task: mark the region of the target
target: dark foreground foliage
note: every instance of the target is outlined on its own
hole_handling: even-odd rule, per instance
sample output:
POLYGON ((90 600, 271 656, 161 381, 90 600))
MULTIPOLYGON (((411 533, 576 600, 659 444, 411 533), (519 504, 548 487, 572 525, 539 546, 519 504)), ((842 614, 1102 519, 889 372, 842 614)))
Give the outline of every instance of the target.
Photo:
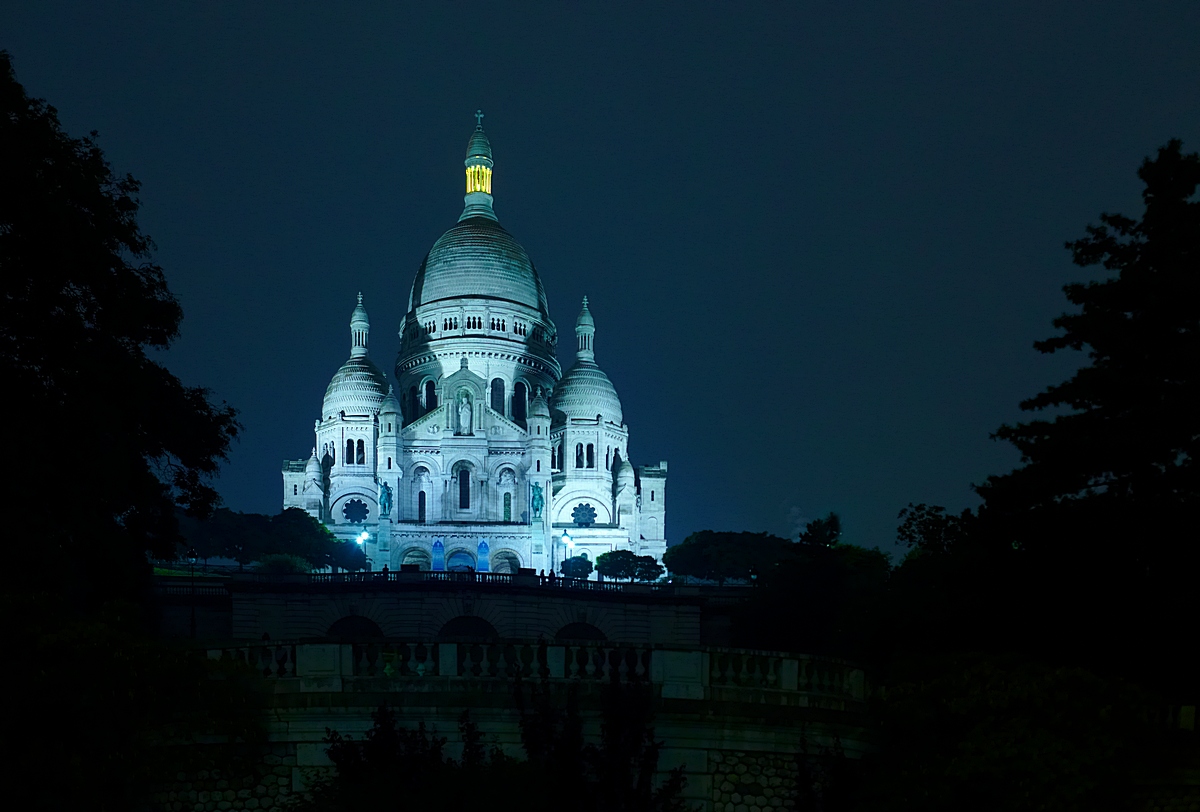
POLYGON ((255 691, 235 672, 214 681, 211 663, 155 642, 148 556, 171 557, 180 541, 177 511, 203 517, 218 503, 212 480, 239 428, 233 409, 214 402, 207 390, 184 385, 152 356, 177 338, 182 312, 151 256, 152 243, 137 225, 139 183, 113 172, 93 135, 75 139, 63 131, 54 108, 25 94, 6 52, 0 52, 0 371, 7 393, 0 401, 0 422, 24 426, 34 414, 46 430, 8 432, 0 486, 13 509, 6 512, 6 558, 10 571, 0 601, 0 617, 12 653, 5 675, 10 717, 32 722, 8 728, 4 760, 14 802, 25 809, 138 809, 149 783, 175 771, 170 761, 180 750, 163 745, 203 737, 251 744, 259 738, 261 715, 255 691), (65 460, 81 460, 89 474, 84 482, 63 477, 65 460))
POLYGON ((446 740, 420 722, 414 730, 402 727, 396 711, 384 704, 373 715, 374 725, 360 741, 327 730, 327 752, 336 772, 331 776, 315 777, 306 797, 296 800, 296 812, 345 812, 366 808, 385 810, 415 808, 495 808, 507 802, 531 812, 684 812, 682 771, 674 769, 660 785, 654 781, 661 744, 653 739, 651 694, 645 686, 623 686, 607 685, 601 700, 601 736, 598 745, 586 744, 576 696, 572 692, 563 708, 555 705, 544 686, 518 686, 515 699, 521 711, 523 759, 507 755, 495 744, 490 745, 466 711, 457 722, 463 751, 457 760, 446 753, 446 740))
POLYGON ((185 516, 180 517, 184 543, 202 559, 220 557, 235 560, 242 566, 261 561, 266 557, 284 555, 297 557, 307 563, 309 569, 329 567, 354 571, 367 568, 366 555, 358 545, 337 539, 325 525, 300 508, 288 508, 275 516, 236 512, 220 507, 208 519, 200 520, 185 516))

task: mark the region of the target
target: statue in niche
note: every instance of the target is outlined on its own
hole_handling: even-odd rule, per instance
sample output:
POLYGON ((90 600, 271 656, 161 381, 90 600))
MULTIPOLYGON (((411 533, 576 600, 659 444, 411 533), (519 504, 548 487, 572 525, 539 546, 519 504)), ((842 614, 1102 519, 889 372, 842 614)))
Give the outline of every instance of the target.
POLYGON ((544 500, 542 488, 539 484, 535 483, 531 485, 532 490, 531 507, 534 519, 540 519, 544 505, 544 500))
POLYGON ((473 410, 468 391, 462 391, 459 395, 458 409, 459 423, 459 429, 457 434, 461 436, 473 436, 472 425, 473 410))
POLYGON ((501 473, 499 479, 499 485, 509 485, 515 483, 515 477, 512 470, 506 468, 501 473))
POLYGON ((393 505, 392 490, 386 481, 380 481, 379 501, 381 518, 385 517, 390 518, 393 505))

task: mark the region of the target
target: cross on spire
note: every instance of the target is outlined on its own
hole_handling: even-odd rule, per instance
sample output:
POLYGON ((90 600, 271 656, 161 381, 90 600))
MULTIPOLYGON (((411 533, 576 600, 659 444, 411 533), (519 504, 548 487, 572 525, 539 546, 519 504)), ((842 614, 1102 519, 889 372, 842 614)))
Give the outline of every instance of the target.
POLYGON ((482 119, 484 115, 480 109, 477 109, 476 113, 474 114, 477 120, 477 128, 482 128, 482 119))

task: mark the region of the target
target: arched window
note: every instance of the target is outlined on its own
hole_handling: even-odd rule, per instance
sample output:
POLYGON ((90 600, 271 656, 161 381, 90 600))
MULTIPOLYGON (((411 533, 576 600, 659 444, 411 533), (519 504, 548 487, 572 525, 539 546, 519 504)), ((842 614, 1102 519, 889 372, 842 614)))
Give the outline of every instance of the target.
POLYGON ((425 385, 425 411, 430 412, 437 408, 437 396, 436 385, 434 381, 427 381, 425 385))
POLYGON ((389 457, 387 457, 387 466, 388 470, 391 470, 392 466, 392 459, 389 455, 389 457))
POLYGON ((470 471, 466 468, 461 468, 458 473, 459 497, 459 508, 465 510, 470 508, 470 471))
POLYGON ((357 451, 356 460, 357 464, 365 464, 366 460, 365 455, 365 446, 364 441, 360 439, 357 442, 357 451))
POLYGON ((415 421, 421 414, 419 398, 419 393, 417 387, 413 386, 409 388, 408 409, 408 416, 409 422, 415 421))
POLYGON ((293 495, 298 495, 298 485, 294 484, 293 487, 293 495))
POLYGON ((589 443, 586 447, 586 467, 590 469, 595 467, 595 457, 593 444, 589 443))
POLYGON ((418 493, 418 521, 422 523, 426 523, 427 511, 427 498, 425 490, 418 493))
POLYGON ((606 470, 611 470, 611 446, 606 449, 606 462, 605 464, 606 470))
POLYGON ((578 469, 584 467, 584 457, 583 444, 579 443, 576 447, 575 456, 576 456, 575 467, 578 469))
POLYGON ((557 446, 553 446, 551 452, 552 450, 551 465, 551 470, 556 470, 558 467, 558 451, 557 446))
POLYGON ((536 471, 540 473, 540 460, 536 460, 536 471))
POLYGON ((512 419, 524 428, 527 412, 528 387, 522 382, 517 382, 514 387, 512 409, 512 419))
POLYGON ((650 501, 653 502, 655 501, 655 494, 653 490, 651 490, 650 493, 650 501))
POLYGON ((346 447, 345 464, 352 464, 355 458, 354 441, 349 439, 346 442, 346 447))
POLYGON ((490 405, 493 410, 503 415, 505 413, 504 404, 504 383, 502 379, 496 378, 491 381, 490 399, 491 401, 490 405))
POLYGON ((503 496, 503 521, 508 522, 512 520, 512 494, 507 492, 503 496))

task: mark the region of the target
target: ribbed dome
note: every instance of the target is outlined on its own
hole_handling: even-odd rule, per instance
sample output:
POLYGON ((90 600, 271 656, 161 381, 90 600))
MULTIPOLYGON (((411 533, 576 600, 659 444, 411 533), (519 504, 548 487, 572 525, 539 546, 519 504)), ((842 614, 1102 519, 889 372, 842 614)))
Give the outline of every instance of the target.
POLYGON ((548 318, 548 308, 544 291, 537 273, 522 246, 497 221, 483 217, 471 217, 459 222, 436 241, 418 271, 411 291, 409 309, 450 298, 481 298, 518 303, 538 310, 548 318))
POLYGON ((618 468, 616 476, 619 488, 623 489, 624 487, 634 485, 636 481, 635 473, 633 467, 627 460, 623 460, 618 468))
POLYGON ((346 361, 333 377, 325 394, 322 410, 322 416, 327 418, 344 411, 349 415, 366 415, 378 413, 388 388, 387 379, 383 372, 376 367, 366 355, 352 357, 346 361))
POLYGON ((530 405, 530 416, 548 418, 550 414, 549 406, 540 387, 539 387, 533 400, 530 405))
POLYGON ((381 415, 390 414, 400 415, 401 411, 400 404, 390 384, 387 394, 381 405, 379 412, 381 415))
POLYGON ((481 126, 477 127, 470 137, 466 154, 467 159, 476 158, 483 158, 492 159, 492 152, 489 141, 481 126))
POLYGON ((605 422, 623 423, 622 407, 615 388, 608 377, 592 360, 577 359, 575 363, 564 375, 552 393, 552 409, 555 413, 556 422, 560 421, 559 413, 569 418, 594 419, 599 413, 605 422))

